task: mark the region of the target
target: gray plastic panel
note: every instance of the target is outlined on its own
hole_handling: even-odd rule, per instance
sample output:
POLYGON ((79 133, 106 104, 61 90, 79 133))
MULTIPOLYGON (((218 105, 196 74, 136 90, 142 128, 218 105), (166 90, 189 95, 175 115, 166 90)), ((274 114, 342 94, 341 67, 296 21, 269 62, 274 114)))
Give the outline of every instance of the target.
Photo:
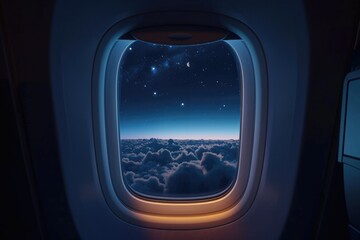
POLYGON ((359 208, 360 202, 360 169, 358 169, 345 163, 344 166, 344 182, 345 194, 346 202, 348 213, 349 221, 352 226, 358 229, 360 229, 360 206, 359 208))
POLYGON ((353 80, 348 83, 348 88, 347 105, 345 121, 346 121, 345 125, 344 148, 344 154, 350 156, 357 157, 355 158, 360 158, 360 80, 353 80))
POLYGON ((343 159, 344 164, 346 164, 358 169, 360 172, 360 161, 357 160, 359 159, 356 159, 344 156, 343 159))
POLYGON ((360 229, 360 160, 359 162, 360 156, 360 70, 349 73, 345 78, 343 94, 341 123, 339 149, 339 161, 344 163, 344 186, 346 206, 349 219, 349 224, 355 229, 360 229))

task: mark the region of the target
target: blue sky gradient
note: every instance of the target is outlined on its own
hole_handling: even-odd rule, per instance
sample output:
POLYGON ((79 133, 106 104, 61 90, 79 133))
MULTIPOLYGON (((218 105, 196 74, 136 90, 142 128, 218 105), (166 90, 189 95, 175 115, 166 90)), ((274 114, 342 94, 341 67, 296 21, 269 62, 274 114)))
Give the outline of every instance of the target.
POLYGON ((136 41, 128 47, 120 64, 119 81, 119 101, 120 135, 122 139, 145 139, 150 138, 171 139, 239 139, 240 123, 240 71, 231 48, 223 41, 195 46, 166 46, 136 41))

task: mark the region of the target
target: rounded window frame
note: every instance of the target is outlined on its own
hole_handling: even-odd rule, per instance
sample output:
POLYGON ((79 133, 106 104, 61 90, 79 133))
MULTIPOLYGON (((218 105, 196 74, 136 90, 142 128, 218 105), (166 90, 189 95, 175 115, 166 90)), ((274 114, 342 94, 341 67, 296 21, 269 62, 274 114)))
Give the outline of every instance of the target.
MULTIPOLYGON (((128 222, 145 227, 168 229, 197 229, 217 226, 231 222, 245 214, 254 200, 260 180, 262 164, 264 155, 267 107, 267 91, 266 68, 261 46, 255 35, 244 24, 224 16, 212 14, 205 14, 206 18, 198 18, 192 25, 205 25, 207 18, 213 19, 212 26, 221 27, 240 36, 242 40, 237 40, 230 45, 238 57, 237 61, 240 65, 241 83, 241 102, 239 156, 237 175, 234 183, 226 193, 213 198, 176 201, 140 197, 129 191, 125 184, 122 174, 120 156, 120 143, 118 113, 118 93, 117 78, 121 57, 131 40, 118 41, 119 38, 134 29, 139 27, 144 22, 148 22, 148 26, 156 26, 161 24, 151 21, 143 21, 147 19, 162 19, 161 13, 154 13, 135 17, 121 21, 110 29, 104 36, 98 48, 94 64, 93 80, 92 78, 94 135, 97 166, 101 187, 108 205, 115 214, 128 222)), ((179 24, 188 24, 180 17, 171 19, 179 24)), ((186 13, 192 16, 197 13, 186 13)))

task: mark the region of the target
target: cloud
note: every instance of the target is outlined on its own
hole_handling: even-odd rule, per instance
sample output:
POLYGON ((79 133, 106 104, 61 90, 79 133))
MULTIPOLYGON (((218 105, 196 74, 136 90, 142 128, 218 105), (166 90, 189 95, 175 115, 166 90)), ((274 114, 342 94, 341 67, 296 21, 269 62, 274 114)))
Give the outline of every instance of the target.
POLYGON ((188 194, 197 195, 202 190, 203 186, 203 173, 201 168, 197 165, 190 163, 183 162, 179 166, 176 171, 171 174, 168 178, 166 184, 166 193, 177 195, 183 195, 188 194))
POLYGON ((208 172, 212 170, 215 167, 221 163, 221 160, 222 156, 211 152, 204 152, 202 156, 202 158, 200 162, 201 166, 203 166, 206 171, 208 172))
POLYGON ((172 161, 173 161, 171 154, 169 150, 165 149, 162 148, 155 153, 153 153, 149 151, 146 155, 143 160, 144 165, 145 164, 152 161, 153 162, 155 162, 161 165, 164 165, 172 161))
POLYGON ((141 161, 144 158, 145 154, 141 152, 137 154, 135 153, 124 154, 123 157, 128 158, 130 160, 137 162, 141 161))
POLYGON ((224 160, 232 161, 235 160, 237 161, 238 155, 238 146, 234 144, 228 143, 224 143, 220 144, 216 144, 210 147, 209 152, 212 152, 217 154, 221 154, 224 158, 224 160))
POLYGON ((165 189, 167 194, 182 195, 190 194, 194 196, 202 194, 212 194, 226 189, 230 185, 234 178, 236 170, 236 166, 229 164, 228 162, 222 161, 222 156, 211 152, 203 152, 201 161, 182 162, 177 168, 177 169, 168 176, 165 189))
POLYGON ((217 193, 224 190, 229 186, 236 176, 238 143, 236 141, 190 140, 182 140, 140 139, 138 140, 121 140, 121 146, 122 166, 126 182, 134 190, 139 193, 161 196, 178 196, 182 197, 201 196, 217 193))
POLYGON ((196 149, 195 153, 198 159, 201 159, 202 158, 202 154, 205 152, 210 151, 202 145, 196 149))
POLYGON ((131 171, 126 171, 124 174, 125 180, 127 183, 127 184, 131 185, 134 181, 134 179, 135 173, 131 171))
POLYGON ((197 158, 192 152, 188 153, 189 152, 185 150, 183 151, 182 151, 180 155, 178 155, 175 159, 175 161, 180 163, 183 162, 188 162, 194 160, 198 159, 197 158))
POLYGON ((127 158, 123 158, 122 161, 122 167, 124 168, 125 172, 130 171, 134 172, 138 172, 142 164, 141 162, 136 162, 131 160, 127 158))
POLYGON ((219 156, 212 153, 205 153, 204 155, 206 159, 202 160, 201 164, 206 170, 205 178, 204 183, 204 188, 210 193, 214 193, 218 190, 222 189, 223 190, 232 183, 235 178, 236 169, 236 165, 232 165, 225 161, 219 161, 221 160, 215 156, 219 156))
POLYGON ((164 189, 164 184, 162 184, 160 183, 158 178, 153 176, 152 176, 147 179, 141 178, 139 178, 135 179, 133 184, 131 186, 134 190, 138 191, 138 192, 152 195, 155 194, 163 193, 164 189))

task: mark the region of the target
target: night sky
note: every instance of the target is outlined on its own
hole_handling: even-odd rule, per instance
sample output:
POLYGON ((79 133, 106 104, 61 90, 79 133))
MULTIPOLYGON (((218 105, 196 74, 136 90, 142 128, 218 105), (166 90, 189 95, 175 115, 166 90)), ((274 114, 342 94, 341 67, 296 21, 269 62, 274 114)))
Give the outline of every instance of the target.
POLYGON ((233 51, 224 41, 192 46, 175 46, 154 44, 135 41, 126 49, 120 64, 119 79, 120 102, 119 106, 120 116, 120 135, 122 139, 146 139, 150 138, 173 139, 238 139, 240 123, 240 71, 237 66, 233 51))

